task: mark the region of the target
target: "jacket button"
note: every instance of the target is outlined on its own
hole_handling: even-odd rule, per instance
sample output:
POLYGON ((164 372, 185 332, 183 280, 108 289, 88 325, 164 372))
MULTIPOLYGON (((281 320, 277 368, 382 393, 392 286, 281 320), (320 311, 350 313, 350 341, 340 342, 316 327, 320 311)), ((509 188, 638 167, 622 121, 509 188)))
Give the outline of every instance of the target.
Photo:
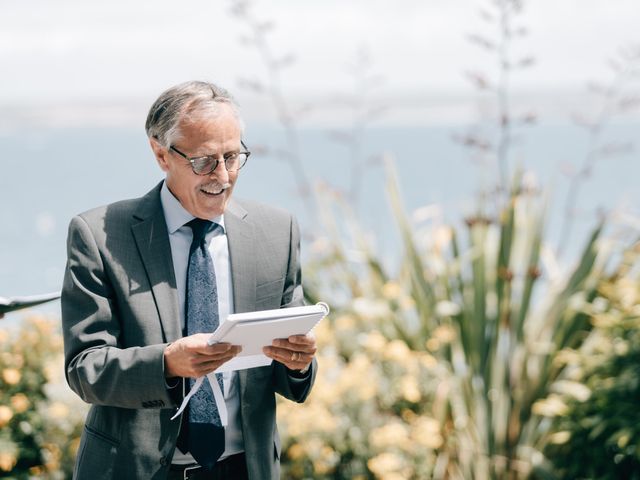
POLYGON ((167 458, 165 457, 161 457, 160 462, 161 465, 163 466, 167 466, 169 463, 167 458))

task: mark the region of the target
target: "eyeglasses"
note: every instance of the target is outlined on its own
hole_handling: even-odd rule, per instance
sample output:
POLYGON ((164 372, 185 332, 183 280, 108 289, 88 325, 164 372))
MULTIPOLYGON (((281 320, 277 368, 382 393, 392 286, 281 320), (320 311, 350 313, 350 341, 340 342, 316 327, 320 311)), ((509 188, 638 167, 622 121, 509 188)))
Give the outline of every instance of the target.
MULTIPOLYGON (((211 155, 196 157, 189 157, 178 149, 171 145, 169 149, 190 162, 193 172, 198 175, 209 175, 215 170, 220 162, 216 157, 211 155)), ((247 148, 245 144, 241 140, 241 145, 246 150, 235 153, 231 153, 224 157, 224 162, 227 172, 236 172, 244 166, 251 153, 247 148)))

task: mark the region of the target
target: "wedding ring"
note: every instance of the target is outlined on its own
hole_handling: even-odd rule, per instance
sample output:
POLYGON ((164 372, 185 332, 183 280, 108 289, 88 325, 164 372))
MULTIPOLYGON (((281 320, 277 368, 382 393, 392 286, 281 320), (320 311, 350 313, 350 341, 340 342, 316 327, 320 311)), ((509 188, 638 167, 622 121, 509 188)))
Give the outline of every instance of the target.
POLYGON ((301 355, 297 352, 292 352, 291 359, 291 361, 295 361, 299 360, 299 355, 301 355))

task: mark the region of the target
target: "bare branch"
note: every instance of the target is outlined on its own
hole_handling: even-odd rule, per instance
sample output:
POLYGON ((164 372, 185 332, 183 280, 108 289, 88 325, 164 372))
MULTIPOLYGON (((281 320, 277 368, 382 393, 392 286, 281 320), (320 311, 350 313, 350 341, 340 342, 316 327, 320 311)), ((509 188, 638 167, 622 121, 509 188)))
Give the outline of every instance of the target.
POLYGON ((467 79, 476 87, 482 90, 490 89, 491 85, 485 75, 479 72, 470 71, 466 71, 464 74, 467 79))
POLYGON ((483 48, 489 51, 495 51, 496 47, 495 43, 483 36, 478 34, 470 34, 465 38, 471 43, 478 46, 483 48))

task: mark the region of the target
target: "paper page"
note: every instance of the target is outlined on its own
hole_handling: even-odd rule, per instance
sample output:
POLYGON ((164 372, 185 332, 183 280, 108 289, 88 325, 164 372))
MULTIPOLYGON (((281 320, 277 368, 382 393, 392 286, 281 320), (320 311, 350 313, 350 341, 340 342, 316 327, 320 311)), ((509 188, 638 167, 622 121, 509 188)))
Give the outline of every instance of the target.
POLYGON ((312 330, 315 326, 329 311, 326 304, 298 307, 230 315, 209 338, 209 345, 222 342, 243 346, 239 355, 219 368, 217 372, 230 371, 269 365, 272 361, 262 353, 265 346, 271 346, 274 339, 286 338, 292 335, 303 335, 312 330))
POLYGON ((258 355, 238 356, 225 363, 216 370, 215 373, 222 373, 270 365, 272 363, 272 359, 262 354, 258 355))

